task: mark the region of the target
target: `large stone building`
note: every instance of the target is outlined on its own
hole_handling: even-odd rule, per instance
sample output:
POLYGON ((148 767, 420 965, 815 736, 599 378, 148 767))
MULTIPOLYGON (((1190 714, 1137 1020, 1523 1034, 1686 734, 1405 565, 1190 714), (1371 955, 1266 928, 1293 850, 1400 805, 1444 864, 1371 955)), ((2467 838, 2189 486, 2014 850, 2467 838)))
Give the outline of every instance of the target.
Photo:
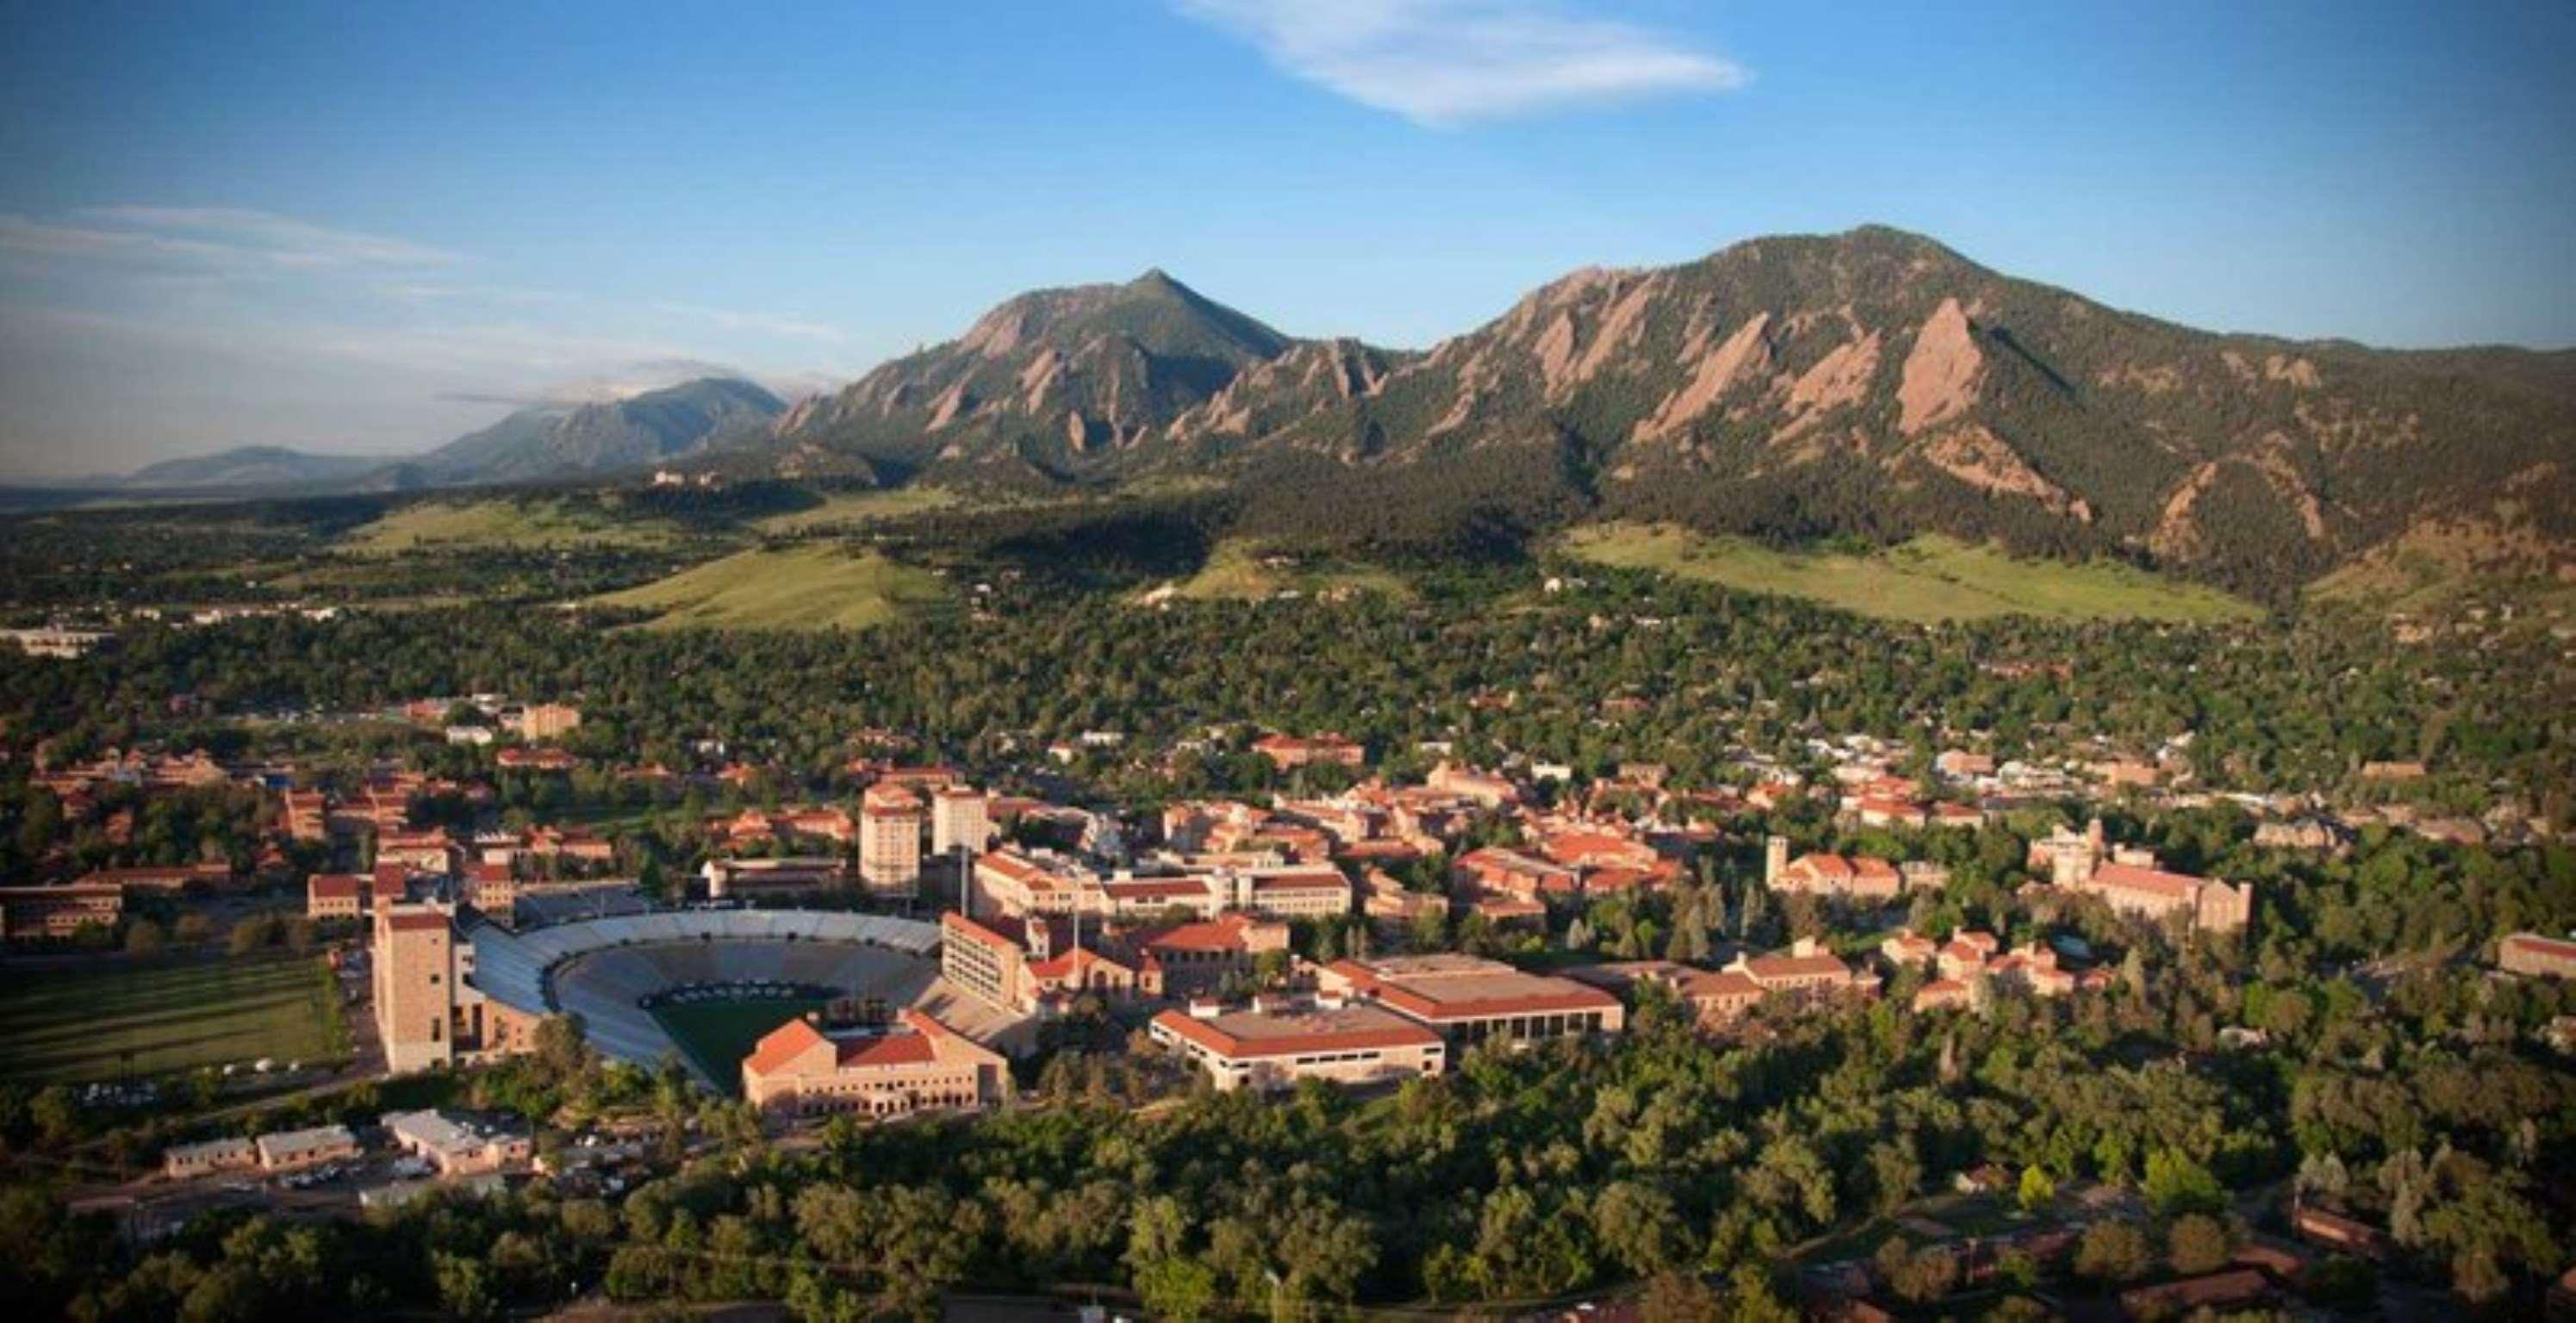
POLYGON ((398 903, 388 899, 376 906, 370 955, 377 1026, 390 1073, 403 1073, 475 1060, 488 1055, 523 1050, 532 1041, 535 1018, 483 996, 471 983, 474 966, 473 945, 457 932, 452 911, 441 905, 398 903))
POLYGON ((2235 884, 2169 872, 2153 867, 2114 862, 2097 866, 2089 878, 2073 887, 2076 891, 2101 898, 2117 912, 2163 921, 2178 919, 2188 928, 2205 931, 2231 931, 2244 928, 2250 921, 2254 887, 2251 882, 2235 884))
POLYGON ((927 1109, 968 1110, 997 1106, 1008 1086, 1005 1058, 918 1010, 904 1009, 889 1028, 864 1030, 826 1030, 808 1018, 792 1020, 762 1038, 742 1064, 743 1097, 765 1113, 789 1117, 851 1112, 884 1119, 927 1109))
POLYGON ((860 842, 860 871, 863 884, 870 892, 889 895, 910 895, 919 884, 924 809, 919 795, 899 785, 881 783, 871 787, 862 798, 860 842))
POLYGON ((1440 1034, 1418 1022, 1368 1002, 1291 1003, 1277 1006, 1264 999, 1244 1010, 1163 1010, 1149 1025, 1149 1036, 1207 1070, 1217 1090, 1282 1088, 1307 1077, 1352 1084, 1439 1074, 1446 1068, 1447 1044, 1440 1034))

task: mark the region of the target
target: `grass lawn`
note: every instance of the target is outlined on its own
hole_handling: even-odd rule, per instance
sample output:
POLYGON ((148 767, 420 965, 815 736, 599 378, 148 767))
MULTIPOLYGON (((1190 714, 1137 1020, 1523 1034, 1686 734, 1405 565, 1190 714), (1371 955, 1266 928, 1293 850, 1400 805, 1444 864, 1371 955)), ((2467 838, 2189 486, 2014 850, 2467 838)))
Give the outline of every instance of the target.
POLYGON ((1617 523, 1583 527, 1567 535, 1562 548, 1577 559, 1618 567, 1657 570, 1748 591, 1798 597, 1867 616, 1920 623, 2022 615, 2071 620, 2135 618, 2195 622, 2253 618, 2260 608, 2218 590, 2167 578, 2117 562, 2078 563, 2014 558, 1995 548, 1929 535, 1869 555, 1776 550, 1737 538, 1705 536, 1672 526, 1617 523))
POLYGON ((870 553, 852 554, 827 543, 779 549, 752 549, 698 565, 667 578, 590 600, 599 605, 643 608, 661 613, 650 627, 780 629, 865 628, 891 621, 910 609, 945 599, 946 587, 935 574, 870 553))
POLYGON ((0 977, 0 1077, 47 1082, 79 1082, 179 1072, 198 1067, 270 1059, 310 1063, 345 1056, 348 1046, 335 980, 320 956, 202 962, 178 961, 132 964, 103 960, 93 968, 9 973, 0 977))
MULTIPOLYGON (((1218 543, 1196 575, 1169 584, 1169 596, 1189 600, 1266 600, 1283 591, 1295 590, 1310 598, 1334 591, 1375 592, 1401 597, 1409 595, 1410 588, 1396 575, 1378 567, 1300 556, 1286 557, 1288 563, 1272 564, 1269 548, 1247 539, 1227 539, 1218 543)), ((1144 596, 1161 601, 1159 588, 1144 596)))
POLYGON ((675 542, 678 530, 663 519, 623 518, 595 507, 576 506, 559 498, 525 497, 458 501, 430 500, 408 505, 349 533, 345 545, 360 554, 389 555, 428 548, 491 548, 546 549, 579 545, 653 547, 675 542))
POLYGON ((742 1063, 759 1039, 785 1023, 825 1004, 821 999, 783 998, 662 1006, 651 1013, 692 1062, 731 1093, 739 1090, 742 1063))

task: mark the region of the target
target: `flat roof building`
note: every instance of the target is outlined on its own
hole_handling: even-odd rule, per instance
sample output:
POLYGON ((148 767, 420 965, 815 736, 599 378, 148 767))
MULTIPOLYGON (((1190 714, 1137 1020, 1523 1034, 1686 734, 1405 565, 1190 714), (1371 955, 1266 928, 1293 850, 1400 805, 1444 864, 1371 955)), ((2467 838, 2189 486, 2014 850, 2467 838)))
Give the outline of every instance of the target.
POLYGON ((1459 1048, 1494 1038, 1517 1043, 1557 1037, 1619 1032, 1624 1026, 1624 1006, 1614 994, 1564 978, 1526 973, 1501 962, 1463 954, 1443 953, 1364 960, 1338 960, 1318 973, 1318 987, 1325 993, 1370 999, 1440 1033, 1459 1048))
POLYGON ((1440 1074, 1446 1068, 1447 1042, 1430 1027, 1369 1002, 1274 1004, 1265 998, 1244 1009, 1199 1014, 1178 1010, 1164 1010, 1149 1023, 1149 1036, 1206 1069, 1218 1091, 1280 1088, 1310 1077, 1349 1085, 1440 1074))
POLYGON ((197 1143, 176 1145, 164 1149, 164 1175, 171 1179, 188 1179, 222 1171, 244 1169, 257 1165, 260 1157, 252 1141, 236 1136, 197 1143))
POLYGON ((427 1161, 442 1175, 463 1175, 496 1171, 507 1164, 528 1159, 533 1151, 530 1137, 524 1132, 434 1110, 384 1114, 380 1121, 400 1146, 427 1161))
POLYGON ((269 1171, 291 1170, 357 1156, 359 1147, 354 1133, 345 1125, 330 1125, 260 1135, 255 1142, 260 1167, 269 1171))

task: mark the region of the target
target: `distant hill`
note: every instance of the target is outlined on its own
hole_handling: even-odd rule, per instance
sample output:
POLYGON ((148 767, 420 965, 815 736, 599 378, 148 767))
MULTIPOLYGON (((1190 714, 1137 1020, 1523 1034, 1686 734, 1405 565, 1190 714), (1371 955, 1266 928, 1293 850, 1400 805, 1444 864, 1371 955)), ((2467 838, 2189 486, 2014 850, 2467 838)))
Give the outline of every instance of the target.
POLYGON ((80 486, 123 491, 180 491, 222 487, 292 492, 389 491, 607 476, 740 445, 766 445, 772 422, 786 407, 766 389, 749 381, 711 376, 602 403, 534 405, 420 456, 401 458, 321 455, 274 446, 247 446, 211 455, 162 461, 121 477, 84 480, 80 486))
POLYGON ((634 469, 689 455, 722 443, 729 436, 759 436, 785 407, 773 394, 752 382, 726 378, 703 378, 613 401, 575 405, 545 405, 522 410, 400 466, 402 485, 450 485, 506 483, 634 469))
POLYGON ((333 482, 382 467, 382 457, 315 454, 278 446, 249 445, 202 456, 161 461, 112 481, 121 488, 178 489, 241 487, 282 487, 333 482))
POLYGON ((847 389, 783 415, 775 444, 785 466, 847 455, 949 477, 1092 480, 1160 473, 1225 476, 1253 495, 1264 532, 1404 536, 1408 521, 1561 525, 1582 517, 1660 520, 1785 543, 1845 532, 1892 544, 1927 532, 2072 558, 2118 554, 2275 599, 2357 558, 2429 527, 2515 549, 2544 573, 2576 559, 2576 353, 2487 348, 2410 352, 2205 332, 2102 306, 2071 292, 1995 273, 1926 238, 1875 226, 1837 235, 1754 239, 1675 268, 1578 271, 1532 292, 1499 318, 1421 354, 1285 337, 1155 271, 1129 284, 1037 292, 1002 303, 959 340, 884 365, 847 389))

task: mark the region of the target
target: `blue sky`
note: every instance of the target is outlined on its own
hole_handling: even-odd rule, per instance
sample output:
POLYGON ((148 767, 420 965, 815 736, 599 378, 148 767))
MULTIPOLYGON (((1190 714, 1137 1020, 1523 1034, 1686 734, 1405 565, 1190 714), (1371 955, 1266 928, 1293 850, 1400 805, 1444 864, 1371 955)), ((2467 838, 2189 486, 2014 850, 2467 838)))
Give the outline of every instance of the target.
POLYGON ((1824 4, 1631 0, 1092 0, 1031 4, 13 4, 0 7, 0 472, 77 474, 255 441, 381 454, 425 447, 499 415, 511 401, 615 390, 718 363, 791 388, 854 376, 885 356, 957 334, 984 306, 1026 287, 1125 278, 1154 265, 1285 330, 1419 346, 1472 326, 1567 268, 1683 261, 1747 236, 1884 222, 1929 233, 1986 264, 2195 325, 2405 345, 2576 340, 2576 4, 1824 4))

